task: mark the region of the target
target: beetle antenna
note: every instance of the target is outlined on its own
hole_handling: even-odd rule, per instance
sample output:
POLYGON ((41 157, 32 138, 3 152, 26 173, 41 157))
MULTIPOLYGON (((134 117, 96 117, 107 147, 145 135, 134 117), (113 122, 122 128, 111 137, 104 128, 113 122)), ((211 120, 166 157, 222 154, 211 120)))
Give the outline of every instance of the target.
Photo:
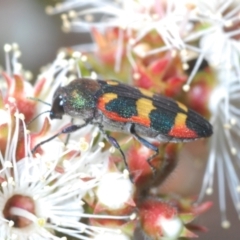
POLYGON ((40 102, 51 107, 51 104, 44 101, 38 98, 32 97, 26 97, 29 99, 40 102))
POLYGON ((50 112, 52 111, 48 110, 40 113, 31 120, 30 121, 29 123, 28 121, 27 127, 29 125, 34 121, 40 116, 43 114, 50 112))

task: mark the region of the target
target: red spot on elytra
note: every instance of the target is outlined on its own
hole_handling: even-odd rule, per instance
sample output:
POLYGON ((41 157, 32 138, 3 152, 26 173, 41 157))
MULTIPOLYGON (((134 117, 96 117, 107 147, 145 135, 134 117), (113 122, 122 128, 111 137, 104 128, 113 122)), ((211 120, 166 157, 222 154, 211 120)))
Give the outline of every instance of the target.
POLYGON ((173 137, 187 139, 193 139, 198 138, 198 134, 193 130, 189 129, 188 127, 184 125, 185 126, 173 126, 169 132, 168 135, 173 137))

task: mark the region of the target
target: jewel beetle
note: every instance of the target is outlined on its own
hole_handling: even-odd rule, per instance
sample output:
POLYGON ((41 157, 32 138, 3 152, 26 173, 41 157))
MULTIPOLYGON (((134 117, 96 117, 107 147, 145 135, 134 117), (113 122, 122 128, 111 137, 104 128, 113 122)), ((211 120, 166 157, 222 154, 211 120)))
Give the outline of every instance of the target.
POLYGON ((128 167, 125 156, 121 148, 116 139, 110 136, 105 130, 109 130, 115 132, 124 132, 132 135, 142 144, 155 152, 147 161, 152 168, 151 161, 158 153, 159 149, 145 138, 151 138, 163 142, 175 142, 190 141, 211 136, 213 132, 211 124, 199 114, 179 102, 167 97, 153 93, 144 89, 133 87, 115 80, 94 80, 86 78, 81 78, 72 81, 68 85, 60 87, 55 91, 52 102, 50 113, 50 119, 61 119, 64 114, 84 120, 84 123, 80 125, 72 125, 65 128, 56 134, 35 146, 32 150, 33 154, 38 147, 61 134, 68 134, 84 127, 89 124, 97 125, 106 138, 113 146, 119 150, 124 160, 126 167, 128 167))

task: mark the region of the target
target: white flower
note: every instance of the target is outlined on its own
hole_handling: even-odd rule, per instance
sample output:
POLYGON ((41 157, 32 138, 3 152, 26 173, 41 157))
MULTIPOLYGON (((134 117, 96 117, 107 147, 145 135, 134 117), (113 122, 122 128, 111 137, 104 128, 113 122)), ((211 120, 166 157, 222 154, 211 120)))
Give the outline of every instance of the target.
POLYGON ((202 22, 208 25, 208 27, 193 34, 188 37, 194 39, 194 34, 200 42, 200 46, 201 53, 198 60, 201 61, 201 58, 205 58, 216 73, 217 84, 211 95, 209 106, 211 114, 211 121, 214 127, 214 133, 210 141, 210 153, 200 196, 201 199, 205 193, 210 194, 213 192, 214 171, 216 167, 219 189, 219 201, 222 219, 222 226, 227 229, 230 225, 227 215, 226 193, 226 188, 228 188, 237 212, 240 217, 240 210, 239 171, 238 167, 240 161, 238 148, 236 144, 240 139, 240 130, 238 122, 240 115, 240 107, 239 103, 240 93, 240 87, 239 83, 240 75, 240 64, 239 60, 240 56, 239 29, 239 1, 232 0, 226 1, 196 1, 197 19, 202 22))
MULTIPOLYGON (((184 42, 184 38, 187 33, 186 32, 192 25, 188 20, 190 16, 187 4, 179 4, 179 1, 157 1, 153 0, 149 1, 145 1, 123 0, 118 3, 111 1, 75 1, 69 0, 52 7, 48 7, 46 11, 50 14, 62 13, 63 27, 66 31, 75 31, 77 32, 90 31, 93 26, 103 31, 112 27, 119 27, 120 31, 115 59, 115 70, 119 72, 123 48, 123 44, 125 33, 130 40, 129 40, 127 48, 127 55, 132 66, 137 67, 131 52, 133 51, 143 57, 144 56, 153 55, 160 52, 171 51, 176 49, 180 51, 185 65, 185 56, 186 50, 189 46, 184 42), (136 44, 142 40, 147 34, 154 31, 162 38, 165 45, 148 51, 145 49, 140 51, 136 44)), ((80 49, 80 51, 92 52, 96 50, 96 45, 93 43, 89 44, 82 44, 74 48, 80 49)), ((191 50, 195 50, 197 49, 191 46, 191 50)))
MULTIPOLYGON (((68 235, 80 239, 90 239, 87 235, 96 236, 107 230, 82 223, 81 219, 86 217, 97 218, 103 218, 107 216, 90 215, 84 213, 83 202, 82 198, 96 187, 99 177, 93 174, 103 175, 106 170, 106 164, 108 156, 102 157, 98 147, 95 152, 90 150, 81 153, 81 159, 75 160, 73 156, 66 167, 62 163, 62 159, 66 153, 61 151, 61 146, 54 149, 55 153, 55 158, 47 158, 43 155, 34 159, 29 148, 29 142, 22 114, 16 113, 14 122, 8 121, 8 127, 9 131, 7 139, 7 144, 4 156, 1 152, 0 159, 1 163, 0 178, 1 182, 0 199, 0 239, 18 239, 22 240, 31 239, 62 239, 54 234, 56 230, 63 235, 68 235), (19 138, 20 125, 23 126, 23 130, 24 138, 20 140, 24 142, 24 151, 26 157, 17 161, 16 157, 19 138), (84 179, 88 173, 88 180, 84 179), (10 129, 14 129, 13 133, 10 129), (92 167, 95 163, 96 167, 92 167)), ((121 219, 126 219, 127 217, 120 216, 121 219)), ((116 230, 108 230, 113 233, 116 230)), ((117 215, 112 217, 118 219, 117 215)))
POLYGON ((21 55, 21 52, 17 43, 12 43, 14 44, 5 44, 3 50, 4 48, 5 56, 5 71, 9 74, 7 75, 11 76, 14 74, 20 74, 25 78, 28 80, 30 80, 32 76, 31 72, 24 70, 22 65, 18 60, 21 55))
POLYGON ((227 215, 227 209, 228 203, 226 203, 226 188, 228 188, 230 192, 234 205, 239 216, 240 216, 240 184, 239 173, 240 153, 238 150, 238 143, 240 140, 240 126, 239 122, 240 114, 240 90, 239 79, 231 82, 231 85, 226 87, 222 86, 217 87, 211 97, 210 102, 210 109, 212 113, 212 123, 214 127, 214 133, 210 141, 210 152, 205 174, 203 181, 203 187, 200 195, 200 199, 206 194, 212 194, 213 190, 214 173, 215 167, 217 172, 219 195, 219 201, 222 219, 222 226, 227 229, 230 225, 227 215))
MULTIPOLYGON (((188 68, 187 62, 193 53, 197 59, 194 66, 183 89, 186 91, 190 90, 190 83, 194 78, 203 60, 207 60, 208 64, 216 74, 216 88, 212 94, 209 104, 211 115, 211 121, 214 127, 214 133, 211 139, 209 159, 200 198, 205 194, 213 191, 214 168, 217 167, 219 186, 219 198, 222 217, 222 225, 226 227, 229 225, 226 214, 225 188, 229 188, 236 209, 240 217, 239 177, 235 165, 239 166, 240 157, 237 144, 240 140, 239 109, 240 83, 240 45, 239 40, 240 32, 239 27, 240 19, 239 15, 240 9, 239 0, 215 0, 211 1, 201 0, 142 1, 124 0, 116 2, 103 0, 99 1, 80 1, 66 0, 62 4, 47 9, 50 14, 62 13, 63 25, 65 29, 81 32, 90 30, 92 26, 104 31, 110 27, 117 26, 128 34, 127 54, 131 65, 135 68, 135 59, 131 56, 133 52, 139 56, 144 57, 169 50, 174 54, 179 50, 184 69, 188 68), (164 46, 153 48, 146 48, 138 44, 151 31, 157 32, 164 42, 164 46)), ((118 45, 115 58, 116 62, 115 71, 120 69, 123 34, 119 34, 118 45)), ((95 43, 81 46, 87 51, 96 51, 95 43)))
POLYGON ((180 218, 177 217, 169 219, 168 218, 160 217, 159 221, 158 222, 159 227, 162 228, 164 234, 164 238, 163 239, 173 240, 178 238, 179 237, 181 232, 183 228, 183 223, 180 218))
MULTIPOLYGON (((106 1, 85 1, 67 0, 55 7, 47 7, 48 14, 65 13, 62 17, 64 27, 70 30, 81 32, 90 30, 92 26, 104 30, 110 27, 116 26, 126 31, 129 39, 127 50, 130 63, 134 68, 136 65, 131 51, 137 50, 136 53, 143 57, 166 51, 180 51, 184 69, 188 68, 187 60, 194 54, 198 56, 197 62, 190 75, 186 84, 183 89, 189 91, 189 86, 204 59, 206 59, 210 65, 220 70, 223 68, 227 70, 232 69, 239 75, 239 53, 240 49, 238 40, 240 32, 238 28, 239 20, 239 5, 237 0, 230 0, 226 1, 220 0, 208 1, 204 0, 196 1, 187 0, 181 1, 174 0, 168 1, 144 1, 124 0, 118 2, 106 1), (154 49, 139 48, 135 44, 140 42, 146 35, 155 30, 166 44, 154 49), (199 41, 199 47, 193 42, 199 41), (198 24, 203 27, 195 28, 198 24), (135 34, 131 34, 133 30, 135 34)), ((115 70, 119 71, 119 65, 121 61, 123 40, 123 34, 119 34, 118 45, 115 58, 116 62, 115 70)), ((78 49, 83 49, 86 51, 96 51, 96 46, 94 44, 80 45, 78 49)))
POLYGON ((195 67, 190 75, 186 85, 189 85, 196 73, 203 59, 206 59, 209 65, 216 71, 219 82, 226 81, 231 78, 234 73, 235 78, 239 78, 240 74, 239 65, 240 50, 239 35, 240 34, 239 27, 239 0, 230 0, 226 1, 218 0, 210 1, 202 0, 195 2, 194 14, 192 16, 192 20, 199 24, 203 24, 204 27, 199 30, 191 32, 186 36, 185 41, 188 42, 199 40, 198 52, 199 54, 195 67), (224 73, 224 78, 220 76, 224 73))
POLYGON ((119 173, 113 172, 114 173, 109 173, 104 175, 101 179, 97 190, 97 196, 100 203, 104 205, 109 209, 113 209, 114 210, 124 208, 128 201, 133 200, 134 188, 128 176, 127 178, 123 175, 119 173))

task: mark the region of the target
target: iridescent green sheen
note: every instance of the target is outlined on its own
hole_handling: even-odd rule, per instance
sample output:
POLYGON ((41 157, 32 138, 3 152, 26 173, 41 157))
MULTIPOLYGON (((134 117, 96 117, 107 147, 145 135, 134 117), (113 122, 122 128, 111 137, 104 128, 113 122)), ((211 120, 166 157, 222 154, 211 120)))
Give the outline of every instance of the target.
POLYGON ((176 114, 175 112, 165 111, 167 110, 161 109, 160 108, 158 109, 152 110, 149 115, 150 121, 151 122, 150 127, 162 134, 166 134, 167 135, 168 133, 174 125, 176 114))
POLYGON ((136 101, 136 100, 123 97, 119 97, 116 99, 114 99, 109 102, 105 107, 107 111, 113 112, 118 114, 120 116, 124 118, 130 118, 133 116, 137 116, 136 101))

